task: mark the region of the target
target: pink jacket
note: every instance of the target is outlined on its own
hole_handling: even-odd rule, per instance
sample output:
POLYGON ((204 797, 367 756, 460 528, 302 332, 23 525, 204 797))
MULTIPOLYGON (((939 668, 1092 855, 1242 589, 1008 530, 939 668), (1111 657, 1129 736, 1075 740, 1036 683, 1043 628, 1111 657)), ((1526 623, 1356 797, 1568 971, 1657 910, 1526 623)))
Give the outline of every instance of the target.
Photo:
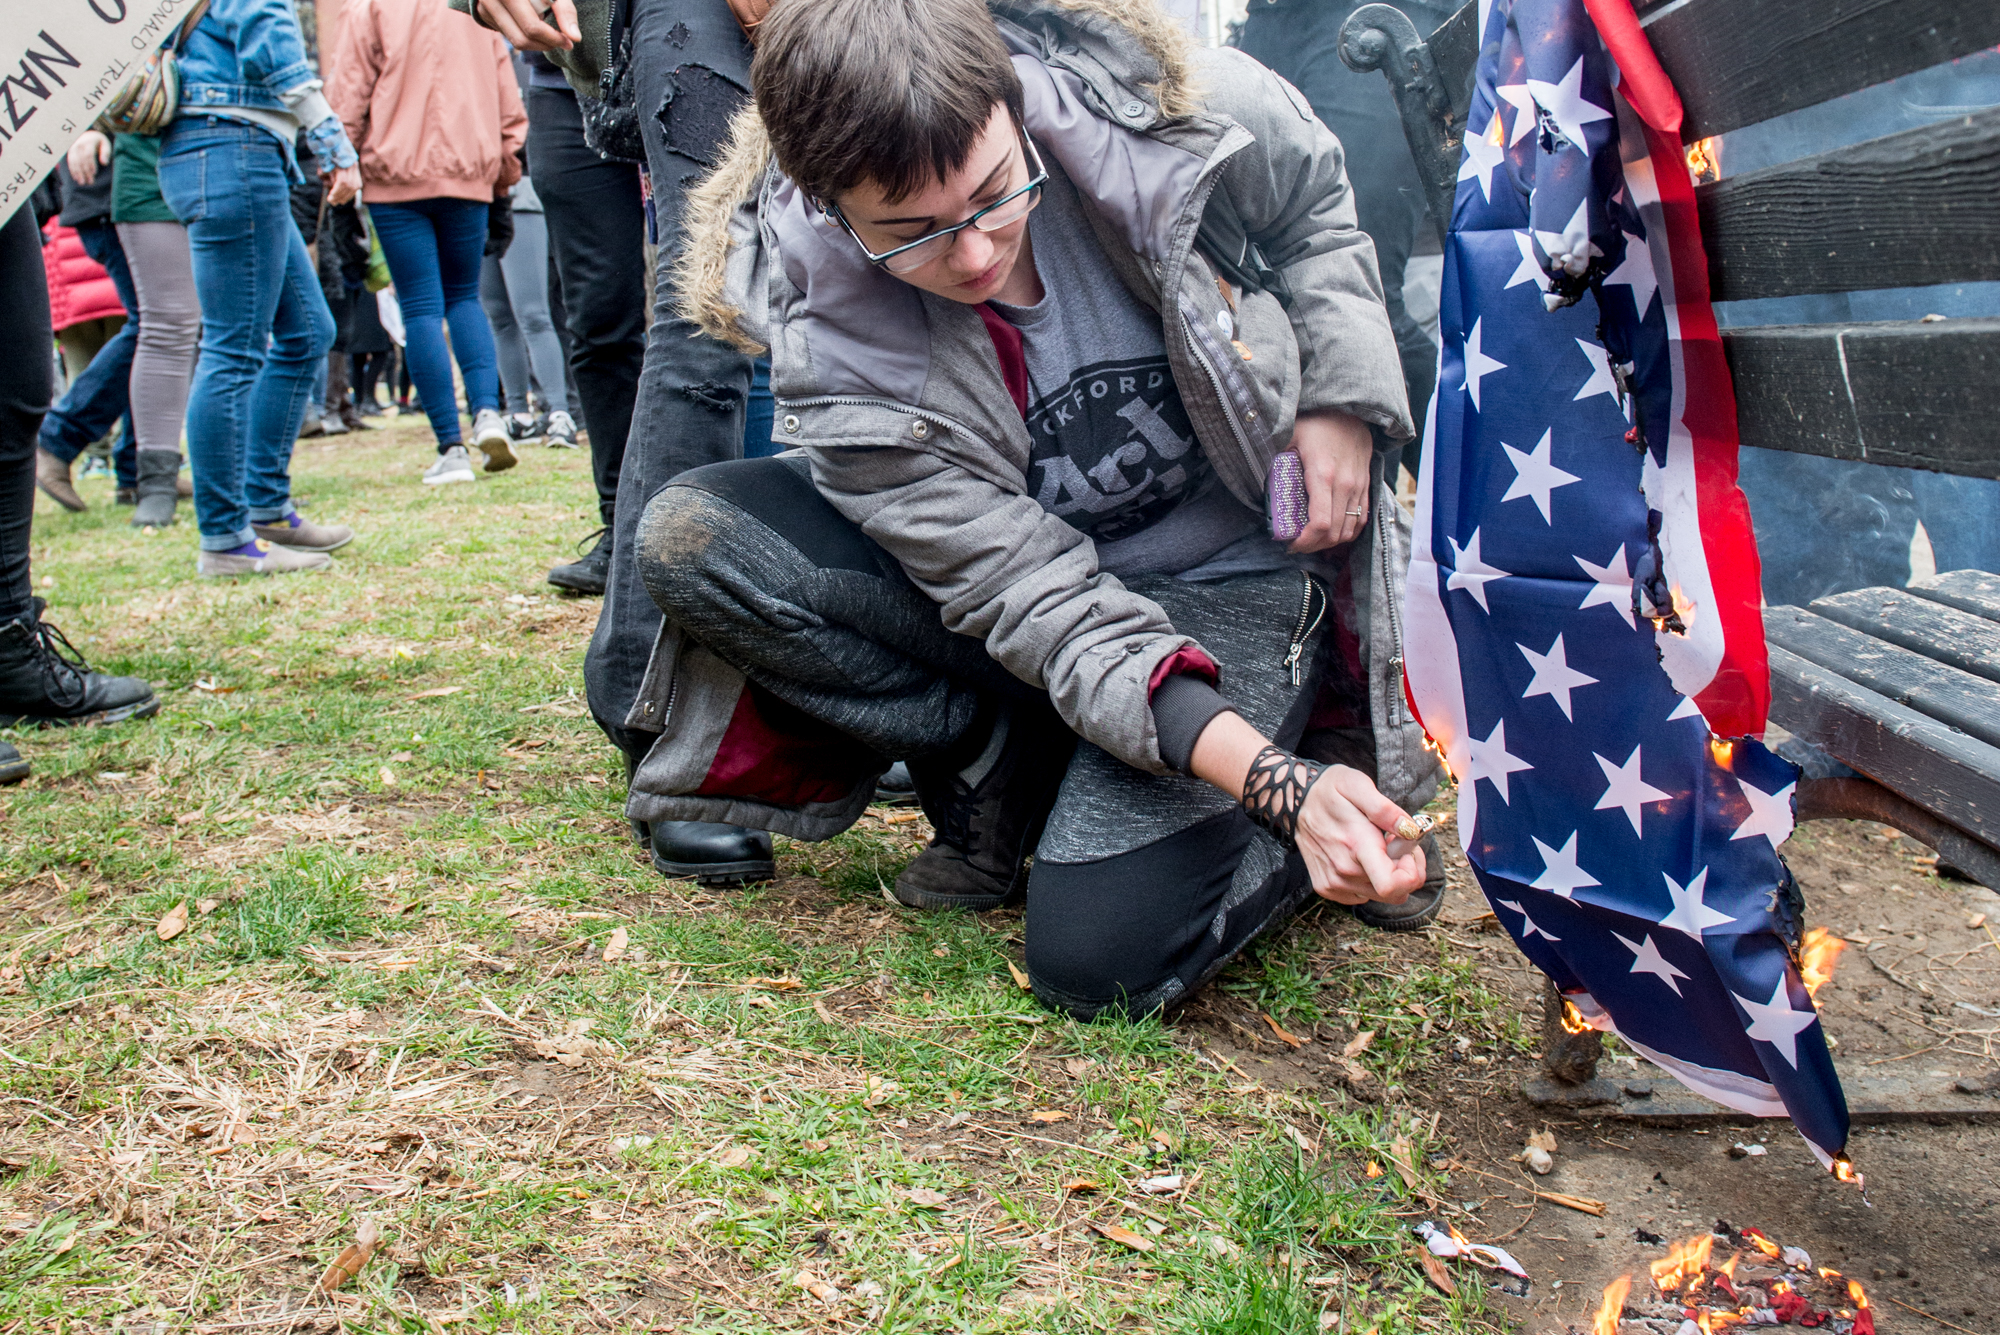
POLYGON ((58 332, 73 325, 97 318, 127 315, 111 278, 86 252, 76 231, 51 219, 44 230, 43 250, 53 329, 58 332))
POLYGON ((527 120, 504 40, 437 0, 349 0, 343 8, 338 42, 325 92, 359 154, 366 201, 395 202, 441 197, 490 201, 520 179, 518 152, 525 143, 527 120))

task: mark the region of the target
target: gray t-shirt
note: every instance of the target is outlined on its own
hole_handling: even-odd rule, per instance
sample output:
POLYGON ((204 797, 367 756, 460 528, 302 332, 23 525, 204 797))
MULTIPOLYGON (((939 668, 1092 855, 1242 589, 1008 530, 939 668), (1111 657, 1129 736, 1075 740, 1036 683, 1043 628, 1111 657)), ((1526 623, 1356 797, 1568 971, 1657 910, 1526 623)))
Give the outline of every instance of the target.
POLYGON ((1051 176, 1029 225, 1034 260, 1046 294, 1032 307, 988 304, 1021 333, 1029 386, 1026 420, 1032 442, 1028 482, 1041 505, 1095 540, 1101 569, 1124 578, 1159 573, 1201 580, 1284 568, 1297 563, 1270 537, 1265 516, 1242 505, 1216 478, 1198 445, 1169 365, 1160 317, 1125 287, 1096 240, 1073 186, 1050 155, 1043 155, 1051 176))

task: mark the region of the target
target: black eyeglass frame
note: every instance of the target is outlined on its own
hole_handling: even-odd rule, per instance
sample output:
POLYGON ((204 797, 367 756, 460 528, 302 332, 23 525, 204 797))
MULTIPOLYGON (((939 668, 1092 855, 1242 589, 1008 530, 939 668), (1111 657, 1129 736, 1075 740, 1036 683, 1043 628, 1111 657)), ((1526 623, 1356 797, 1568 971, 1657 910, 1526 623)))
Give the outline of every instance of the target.
MULTIPOLYGON (((1025 156, 1034 169, 1030 181, 956 224, 935 231, 879 254, 870 250, 834 202, 818 202, 821 212, 838 223, 871 263, 889 272, 888 261, 897 256, 973 227, 983 218, 1028 194, 1040 191, 1050 177, 1038 150, 1024 130, 1017 127, 1025 156)), ((936 255, 904 272, 911 272, 949 253, 949 246, 936 255)), ((1033 209, 1036 200, 1022 216, 1033 209)))

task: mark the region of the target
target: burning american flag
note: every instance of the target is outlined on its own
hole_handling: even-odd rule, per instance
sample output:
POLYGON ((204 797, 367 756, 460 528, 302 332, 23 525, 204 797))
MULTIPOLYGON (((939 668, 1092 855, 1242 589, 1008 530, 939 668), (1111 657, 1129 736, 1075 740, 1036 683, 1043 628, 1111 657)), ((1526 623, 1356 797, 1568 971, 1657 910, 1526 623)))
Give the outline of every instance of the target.
POLYGON ((1793 829, 1796 770, 1761 745, 1768 695, 1756 551, 1736 472, 1735 402, 1713 315, 1677 101, 1624 0, 1480 1, 1483 42, 1446 255, 1439 388, 1429 416, 1407 608, 1411 699, 1457 779, 1464 849, 1501 923, 1571 1002, 1576 1020, 1617 1035, 1703 1096, 1755 1116, 1789 1115, 1822 1161, 1846 1177, 1847 1108, 1798 962, 1797 895, 1776 851, 1793 829))

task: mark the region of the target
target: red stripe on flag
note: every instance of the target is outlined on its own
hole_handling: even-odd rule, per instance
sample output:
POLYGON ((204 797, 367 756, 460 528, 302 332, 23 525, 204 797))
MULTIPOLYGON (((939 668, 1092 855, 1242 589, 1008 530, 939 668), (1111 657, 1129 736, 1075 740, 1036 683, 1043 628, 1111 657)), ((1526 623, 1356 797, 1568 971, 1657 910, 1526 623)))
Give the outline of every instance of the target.
POLYGON ((1770 697, 1767 655, 1761 613, 1761 569, 1747 500, 1737 484, 1738 431, 1733 382, 1724 354, 1709 294, 1706 256, 1699 225, 1692 182, 1678 137, 1647 125, 1646 137, 1667 231, 1682 355, 1683 423, 1692 438, 1700 528, 1716 613, 1723 625, 1724 653, 1714 678, 1694 697, 1712 731, 1725 737, 1763 735, 1770 697))
POLYGON ((1677 92, 1651 48, 1629 0, 1583 0, 1601 38, 1618 67, 1621 77, 1621 93, 1649 126, 1677 138, 1683 122, 1683 107, 1677 92))

